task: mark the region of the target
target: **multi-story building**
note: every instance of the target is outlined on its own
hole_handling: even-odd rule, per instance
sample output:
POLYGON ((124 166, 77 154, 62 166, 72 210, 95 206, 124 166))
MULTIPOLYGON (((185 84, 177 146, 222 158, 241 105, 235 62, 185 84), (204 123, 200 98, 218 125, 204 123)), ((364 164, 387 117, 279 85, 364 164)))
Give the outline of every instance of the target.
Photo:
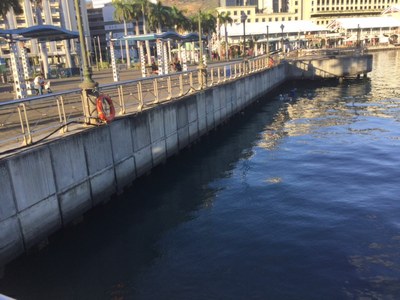
POLYGON ((337 18, 350 17, 379 16, 383 11, 389 7, 399 4, 400 0, 261 0, 255 1, 247 0, 220 0, 220 7, 216 9, 220 12, 229 12, 235 23, 240 23, 240 16, 243 11, 248 17, 246 22, 250 23, 255 22, 281 22, 295 20, 311 20, 316 24, 325 26, 337 18))
POLYGON ((334 20, 338 18, 349 17, 372 17, 381 15, 384 10, 392 6, 399 4, 400 0, 315 0, 311 1, 303 0, 298 0, 296 1, 291 1, 294 9, 295 9, 302 14, 304 19, 308 19, 313 21, 317 24, 323 25, 327 25, 334 20))
MULTIPOLYGON (((110 57, 109 57, 110 35, 114 40, 125 35, 125 24, 115 21, 114 16, 115 8, 109 1, 105 0, 103 1, 94 1, 93 4, 88 6, 88 16, 92 47, 98 55, 97 59, 103 61, 109 61, 110 57), (98 8, 94 8, 95 5, 98 8)), ((116 59, 126 59, 126 42, 118 42, 114 44, 115 53, 116 59)), ((128 43, 130 58, 132 59, 137 57, 137 52, 132 41, 128 43)), ((127 35, 131 35, 135 34, 135 29, 132 22, 126 22, 127 35)), ((143 35, 143 28, 141 20, 139 23, 139 33, 143 35)))

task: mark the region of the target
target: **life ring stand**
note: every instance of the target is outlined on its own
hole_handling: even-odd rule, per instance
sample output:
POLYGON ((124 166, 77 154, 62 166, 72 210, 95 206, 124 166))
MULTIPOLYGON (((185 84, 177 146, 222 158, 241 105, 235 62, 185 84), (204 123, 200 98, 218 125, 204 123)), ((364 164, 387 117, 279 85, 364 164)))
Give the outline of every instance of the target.
POLYGON ((98 97, 96 100, 96 105, 99 119, 108 123, 113 121, 115 117, 115 108, 111 98, 109 96, 101 94, 98 97), (109 107, 109 114, 107 115, 103 107, 103 104, 104 100, 106 101, 109 107))

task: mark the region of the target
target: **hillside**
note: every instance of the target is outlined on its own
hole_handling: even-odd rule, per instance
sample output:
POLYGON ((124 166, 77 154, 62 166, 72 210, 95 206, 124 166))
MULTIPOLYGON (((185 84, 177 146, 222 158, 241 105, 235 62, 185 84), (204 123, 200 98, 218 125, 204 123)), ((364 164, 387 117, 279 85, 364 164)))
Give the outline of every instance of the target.
POLYGON ((214 9, 219 6, 219 0, 161 0, 161 4, 168 6, 175 6, 181 10, 186 10, 185 16, 186 15, 190 15, 196 13, 201 9, 202 11, 206 11, 212 9, 214 9))

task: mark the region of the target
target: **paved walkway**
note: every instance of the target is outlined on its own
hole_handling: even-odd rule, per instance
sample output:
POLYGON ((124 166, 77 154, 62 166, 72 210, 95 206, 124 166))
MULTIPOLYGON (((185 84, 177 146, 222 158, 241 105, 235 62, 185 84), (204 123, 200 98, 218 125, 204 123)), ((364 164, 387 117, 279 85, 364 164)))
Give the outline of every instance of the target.
MULTIPOLYGON (((80 76, 74 76, 74 77, 54 79, 50 79, 51 83, 51 89, 55 92, 59 92, 79 88, 79 84, 82 82, 80 76)), ((94 70, 93 73, 92 78, 101 85, 104 84, 113 83, 112 69, 98 70, 100 71, 94 70)), ((0 83, 0 101, 14 100, 13 88, 12 84, 4 84, 0 83)), ((120 72, 120 79, 121 81, 137 79, 141 78, 140 71, 136 70, 124 70, 120 72)))
MULTIPOLYGON (((59 92, 78 88, 82 80, 81 80, 80 76, 73 76, 75 77, 64 78, 50 79, 51 83, 51 88, 53 92, 59 92)), ((114 83, 111 67, 107 69, 99 70, 93 69, 92 78, 101 85, 114 83)), ((0 83, 0 101, 14 100, 13 88, 12 84, 4 84, 0 83)), ((132 80, 141 78, 141 71, 132 69, 128 70, 124 69, 119 72, 120 81, 132 80)), ((226 64, 226 62, 213 62, 209 65, 216 66, 226 64)), ((188 66, 189 70, 195 69, 197 66, 188 66)), ((234 63, 241 60, 237 59, 236 60, 232 60, 229 62, 234 63)))

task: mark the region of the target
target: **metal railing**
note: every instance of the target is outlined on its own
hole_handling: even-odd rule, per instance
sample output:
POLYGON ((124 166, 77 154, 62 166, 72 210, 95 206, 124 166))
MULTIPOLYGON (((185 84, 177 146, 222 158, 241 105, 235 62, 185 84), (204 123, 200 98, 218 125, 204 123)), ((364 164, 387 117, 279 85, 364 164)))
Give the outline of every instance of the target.
MULTIPOLYGON (((208 66, 205 81, 202 86, 198 69, 161 76, 156 76, 102 85, 99 88, 99 92, 112 98, 117 117, 128 114, 139 112, 144 109, 152 107, 160 103, 177 99, 200 90, 240 78, 247 75, 264 70, 271 67, 269 58, 264 56, 234 62, 217 64, 208 66)), ((83 128, 85 118, 81 90, 75 89, 62 92, 9 101, 0 103, 0 155, 9 150, 36 143, 52 135, 61 135, 71 131, 83 128)), ((96 100, 94 96, 91 100, 94 104, 96 100)), ((273 62, 278 63, 277 56, 273 62)))

